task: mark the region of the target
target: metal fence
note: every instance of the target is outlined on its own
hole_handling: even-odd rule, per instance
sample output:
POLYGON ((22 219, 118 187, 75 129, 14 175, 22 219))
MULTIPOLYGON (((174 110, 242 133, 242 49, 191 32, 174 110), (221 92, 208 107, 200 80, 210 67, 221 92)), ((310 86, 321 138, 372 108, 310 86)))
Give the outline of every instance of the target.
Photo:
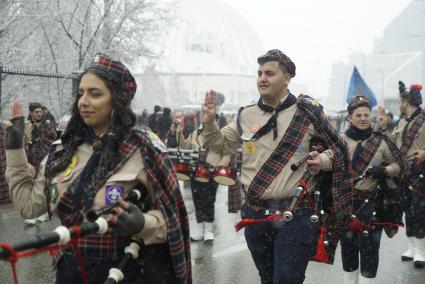
POLYGON ((72 104, 73 92, 78 77, 78 73, 66 74, 51 73, 35 70, 28 70, 8 68, 0 65, 0 118, 7 119, 10 114, 10 106, 13 101, 18 100, 24 102, 24 111, 28 103, 37 101, 44 105, 58 118, 68 113, 72 104))

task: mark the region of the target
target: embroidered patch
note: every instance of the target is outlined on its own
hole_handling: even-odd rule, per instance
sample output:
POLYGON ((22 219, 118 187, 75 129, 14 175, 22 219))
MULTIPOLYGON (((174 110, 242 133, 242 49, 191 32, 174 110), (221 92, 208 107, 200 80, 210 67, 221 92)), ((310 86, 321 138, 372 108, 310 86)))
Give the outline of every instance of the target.
POLYGON ((151 141, 155 148, 159 149, 162 152, 167 152, 167 148, 163 142, 160 139, 153 131, 149 130, 147 130, 148 137, 149 137, 151 141))
POLYGON ((247 154, 251 154, 255 152, 256 152, 256 147, 255 142, 247 142, 245 143, 244 144, 245 151, 247 154))
POLYGON ((105 205, 110 205, 116 203, 119 198, 123 196, 124 191, 124 187, 123 186, 113 185, 106 185, 105 196, 105 205))
POLYGON ((57 200, 58 196, 58 191, 57 186, 56 184, 52 184, 50 188, 51 188, 51 200, 50 202, 55 204, 57 200))
POLYGON ((76 154, 74 154, 69 165, 67 167, 62 173, 61 175, 63 178, 68 176, 73 172, 74 168, 78 165, 79 159, 78 155, 76 154))
POLYGON ((250 129, 252 133, 257 133, 260 128, 260 127, 259 123, 254 124, 253 127, 252 125, 250 129))

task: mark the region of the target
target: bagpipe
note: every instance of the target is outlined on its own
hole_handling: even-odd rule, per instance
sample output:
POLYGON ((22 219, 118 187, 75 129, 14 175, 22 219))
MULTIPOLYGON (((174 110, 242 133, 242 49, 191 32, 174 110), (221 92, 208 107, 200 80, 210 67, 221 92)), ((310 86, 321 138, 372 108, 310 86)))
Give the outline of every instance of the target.
MULTIPOLYGON (((113 225, 100 215, 108 214, 120 204, 116 203, 100 209, 88 211, 86 217, 88 221, 95 219, 89 223, 85 223, 80 226, 73 226, 69 228, 62 226, 57 227, 53 232, 46 233, 37 235, 32 239, 12 245, 5 243, 0 243, 0 260, 11 262, 14 283, 18 284, 16 265, 18 260, 23 257, 27 257, 46 252, 54 256, 60 249, 71 244, 74 249, 76 258, 81 271, 84 284, 89 284, 88 278, 84 268, 84 263, 77 247, 78 240, 86 236, 93 234, 106 234, 113 225)), ((139 255, 139 251, 141 246, 138 242, 132 241, 124 250, 125 255, 117 267, 110 269, 108 278, 103 282, 106 284, 118 283, 124 279, 123 269, 131 259, 137 259, 139 255)), ((124 200, 124 201, 135 203, 140 201, 142 194, 138 189, 132 189, 124 200)))
MULTIPOLYGON (((326 220, 326 212, 322 198, 321 190, 318 188, 312 193, 309 192, 307 185, 312 176, 309 170, 305 169, 304 173, 300 179, 296 189, 291 198, 290 205, 281 214, 278 210, 275 215, 270 215, 262 219, 243 219, 235 225, 236 232, 248 225, 256 224, 269 221, 273 222, 277 222, 282 225, 293 220, 294 213, 300 206, 301 202, 306 202, 308 207, 312 209, 312 214, 310 217, 310 222, 318 225, 319 235, 317 242, 316 253, 312 258, 313 261, 328 263, 329 259, 325 247, 329 246, 329 242, 326 237, 326 230, 325 226, 326 220)), ((311 159, 311 155, 307 154, 301 159, 290 166, 291 170, 294 171, 298 170, 307 160, 311 159)), ((324 147, 319 147, 313 146, 311 150, 315 151, 322 152, 324 147)))
MULTIPOLYGON (((378 179, 378 185, 374 191, 356 191, 357 195, 362 195, 360 198, 356 199, 356 195, 354 202, 359 202, 360 204, 350 217, 347 226, 349 230, 355 233, 366 237, 369 235, 370 231, 376 228, 376 226, 383 226, 385 232, 391 239, 397 232, 399 227, 403 227, 404 225, 402 221, 403 207, 403 192, 401 187, 399 186, 398 181, 390 178, 378 179)), ((353 179, 354 184, 371 176, 369 169, 363 174, 353 179)))
POLYGON ((408 169, 406 173, 403 178, 404 185, 406 189, 412 192, 416 193, 423 198, 425 198, 425 176, 424 178, 425 170, 425 161, 419 164, 415 158, 414 159, 414 154, 412 154, 406 157, 408 163, 408 169))
POLYGON ((242 162, 242 150, 238 149, 232 157, 228 167, 224 166, 219 166, 215 167, 206 162, 207 150, 202 148, 198 151, 175 148, 169 148, 168 151, 170 154, 169 156, 176 168, 176 175, 178 180, 184 181, 188 181, 192 179, 202 183, 207 183, 212 179, 217 183, 226 186, 232 186, 236 184, 237 175, 241 168, 242 162))

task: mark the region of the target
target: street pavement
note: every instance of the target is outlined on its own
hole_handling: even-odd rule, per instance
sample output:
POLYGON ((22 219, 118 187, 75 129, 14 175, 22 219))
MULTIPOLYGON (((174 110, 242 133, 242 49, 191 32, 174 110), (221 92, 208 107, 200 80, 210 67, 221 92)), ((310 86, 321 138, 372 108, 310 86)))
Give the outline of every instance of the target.
MULTIPOLYGON (((220 186, 218 191, 216 205, 216 219, 214 227, 216 239, 211 245, 200 241, 191 243, 193 276, 194 283, 208 284, 237 283, 251 284, 259 283, 259 278, 244 239, 243 230, 237 233, 232 226, 240 219, 239 214, 227 214, 227 187, 220 186)), ((416 269, 411 262, 400 262, 400 255, 406 248, 406 238, 403 229, 394 238, 390 239, 384 234, 381 241, 380 262, 377 278, 377 284, 425 284, 425 269, 416 269)), ((30 238, 39 233, 52 231, 58 224, 57 218, 48 222, 40 223, 32 227, 25 226, 22 219, 11 204, 2 204, 0 208, 0 242, 16 243, 30 238)), ((51 263, 51 257, 45 253, 28 258, 20 259, 17 266, 18 277, 21 284, 39 284, 54 283, 54 273, 51 263)), ((310 262, 306 274, 305 284, 343 283, 343 276, 340 253, 338 248, 334 265, 328 265, 310 262)), ((13 283, 10 264, 2 261, 0 265, 0 284, 13 283)), ((191 223, 195 222, 194 215, 194 208, 189 189, 182 189, 184 197, 189 214, 191 223)))

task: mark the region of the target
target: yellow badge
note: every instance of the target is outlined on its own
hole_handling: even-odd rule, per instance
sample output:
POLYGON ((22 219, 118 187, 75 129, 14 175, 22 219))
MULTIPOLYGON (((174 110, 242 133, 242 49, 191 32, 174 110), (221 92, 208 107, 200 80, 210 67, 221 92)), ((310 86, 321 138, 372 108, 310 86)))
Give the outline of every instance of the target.
POLYGON ((245 151, 247 154, 251 154, 255 152, 256 151, 256 147, 255 142, 251 142, 253 141, 244 143, 245 151))
POLYGON ((310 102, 313 104, 311 105, 318 106, 320 105, 320 102, 319 101, 315 99, 311 99, 310 102))
POLYGON ((74 154, 69 165, 68 166, 62 174, 62 176, 66 177, 70 175, 75 167, 77 166, 79 159, 77 154, 74 154))

